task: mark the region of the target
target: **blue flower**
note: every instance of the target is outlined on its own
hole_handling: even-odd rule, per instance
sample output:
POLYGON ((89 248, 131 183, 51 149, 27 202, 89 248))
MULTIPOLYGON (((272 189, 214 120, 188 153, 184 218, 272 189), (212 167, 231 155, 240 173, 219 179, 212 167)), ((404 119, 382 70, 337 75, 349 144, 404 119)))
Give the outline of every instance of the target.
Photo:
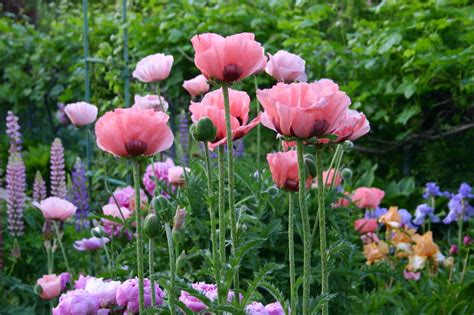
POLYGON ((412 216, 410 212, 405 209, 399 209, 398 212, 400 214, 402 222, 401 223, 407 226, 411 229, 417 229, 417 227, 411 223, 412 216))
POLYGON ((440 219, 437 215, 434 214, 434 208, 431 207, 427 204, 420 204, 416 209, 415 214, 415 218, 412 222, 416 225, 422 225, 424 222, 427 216, 428 216, 432 223, 437 223, 441 220, 440 219))
POLYGON ((387 213, 388 210, 386 208, 382 208, 378 207, 373 210, 366 210, 364 216, 365 219, 376 219, 383 215, 387 213))
POLYGON ((472 190, 471 186, 466 183, 462 183, 459 188, 458 193, 459 194, 464 198, 473 198, 474 196, 474 195, 471 194, 472 190))
POLYGON ((471 187, 466 184, 462 184, 459 190, 459 193, 453 196, 448 203, 449 212, 445 218, 443 219, 443 223, 448 224, 452 223, 452 222, 457 220, 462 217, 465 222, 472 216, 474 216, 474 207, 468 204, 466 198, 470 197, 471 187))

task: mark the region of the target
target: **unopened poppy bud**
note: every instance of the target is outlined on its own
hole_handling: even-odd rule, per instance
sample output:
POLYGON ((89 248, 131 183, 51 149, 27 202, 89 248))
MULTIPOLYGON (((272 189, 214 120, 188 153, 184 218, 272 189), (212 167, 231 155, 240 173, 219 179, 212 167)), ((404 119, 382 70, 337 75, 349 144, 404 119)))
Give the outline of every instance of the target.
POLYGON ((173 228, 172 235, 174 243, 179 244, 183 241, 184 237, 184 236, 183 232, 179 230, 174 230, 173 228))
POLYGON ((182 208, 178 208, 176 211, 174 218, 173 227, 173 232, 178 231, 180 231, 183 227, 185 222, 186 216, 186 209, 182 208))
POLYGON ((169 222, 173 219, 172 206, 168 199, 161 195, 159 196, 154 198, 153 203, 154 208, 160 219, 164 222, 169 222))
POLYGON ((341 177, 345 180, 349 180, 352 176, 352 171, 348 168, 344 168, 341 172, 341 177))
POLYGON ((453 244, 450 248, 449 252, 451 256, 454 256, 458 254, 458 246, 457 246, 453 244))
POLYGON ((268 188, 267 191, 270 196, 275 197, 277 194, 278 196, 278 189, 276 187, 272 186, 268 188))
POLYGON ((91 235, 94 237, 101 238, 105 236, 105 231, 103 227, 102 226, 98 226, 91 229, 91 235))
POLYGON ((471 237, 467 235, 465 237, 464 235, 463 242, 465 246, 469 246, 472 242, 473 244, 473 241, 471 237))
POLYGON ((316 161, 313 155, 309 154, 305 154, 304 157, 304 165, 305 163, 306 174, 311 176, 312 177, 316 177, 317 175, 316 161))
POLYGON ((53 237, 54 236, 52 224, 51 220, 47 219, 46 219, 43 225, 42 232, 44 241, 45 240, 51 240, 53 237))
POLYGON ((352 141, 348 140, 347 140, 342 143, 343 150, 344 149, 346 151, 350 151, 352 150, 354 146, 352 141))
POLYGON ((146 216, 144 220, 143 229, 144 234, 151 239, 154 239, 158 237, 162 231, 161 223, 160 223, 159 219, 155 214, 151 213, 146 216))
POLYGON ((217 129, 212 120, 207 117, 203 117, 205 118, 202 118, 191 126, 191 133, 193 137, 196 141, 203 142, 211 142, 215 140, 217 133, 217 129))

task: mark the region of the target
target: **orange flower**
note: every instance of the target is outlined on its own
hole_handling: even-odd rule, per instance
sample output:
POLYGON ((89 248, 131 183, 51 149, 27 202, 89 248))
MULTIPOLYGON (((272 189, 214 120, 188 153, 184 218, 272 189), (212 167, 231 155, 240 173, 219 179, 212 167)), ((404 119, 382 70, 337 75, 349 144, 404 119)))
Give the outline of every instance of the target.
POLYGON ((370 265, 384 259, 388 253, 389 249, 388 244, 383 241, 379 241, 381 242, 375 243, 375 242, 364 245, 364 254, 367 260, 367 264, 370 265))
POLYGON ((439 251, 439 247, 433 242, 432 233, 431 231, 427 231, 424 235, 420 236, 416 234, 412 237, 416 243, 413 247, 413 254, 409 258, 409 264, 406 269, 410 271, 415 271, 424 268, 425 264, 428 259, 434 263, 434 268, 436 269, 439 262, 443 262, 445 260, 445 256, 439 251))
POLYGON ((390 207, 388 212, 384 215, 383 215, 379 218, 379 222, 386 225, 388 229, 389 228, 399 228, 402 221, 401 216, 398 212, 398 207, 397 207, 391 206, 393 207, 390 207))

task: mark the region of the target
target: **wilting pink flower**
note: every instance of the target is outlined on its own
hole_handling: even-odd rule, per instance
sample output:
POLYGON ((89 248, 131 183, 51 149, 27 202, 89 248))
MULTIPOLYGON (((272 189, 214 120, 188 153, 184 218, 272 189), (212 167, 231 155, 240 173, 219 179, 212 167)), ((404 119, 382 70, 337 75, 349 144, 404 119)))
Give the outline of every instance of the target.
POLYGON ((359 112, 355 110, 346 110, 343 118, 339 120, 334 131, 337 136, 336 142, 341 142, 347 140, 354 141, 368 133, 370 130, 370 125, 364 114, 359 112))
POLYGON ((71 217, 75 213, 77 208, 70 202, 64 199, 56 197, 50 197, 43 200, 39 203, 34 201, 33 205, 40 209, 42 211, 43 215, 46 219, 64 221, 71 217))
POLYGON ((364 219, 359 219, 355 220, 354 225, 355 230, 361 234, 363 234, 372 233, 376 231, 378 226, 377 221, 377 219, 366 219, 362 218, 364 219))
MULTIPOLYGON (((177 186, 181 186, 185 184, 185 180, 183 167, 181 166, 175 166, 168 169, 168 182, 173 185, 177 186)), ((189 174, 190 170, 188 167, 184 167, 185 171, 189 174)))
POLYGON ((267 60, 264 54, 264 50, 260 43, 254 41, 255 35, 252 33, 241 33, 226 37, 221 36, 213 33, 205 33, 203 34, 195 35, 191 40, 195 53, 195 64, 206 78, 211 79, 215 79, 220 81, 231 82, 242 80, 251 75, 260 71, 265 67, 267 60))
POLYGON ((149 156, 168 149, 173 143, 174 137, 171 130, 167 124, 169 116, 162 112, 156 112, 150 109, 144 110, 133 108, 119 108, 112 111, 108 112, 97 121, 95 128, 95 132, 97 139, 97 145, 104 151, 120 157, 149 156))
MULTIPOLYGON (((222 88, 206 94, 200 103, 191 102, 189 109, 192 114, 191 118, 194 123, 207 116, 213 122, 217 129, 217 134, 214 142, 210 143, 210 148, 212 149, 226 142, 226 126, 225 121, 224 98, 222 88)), ((233 140, 241 139, 245 135, 260 122, 260 115, 248 123, 250 103, 250 98, 247 93, 240 91, 229 89, 229 105, 232 134, 233 140)))
MULTIPOLYGON (((128 186, 124 188, 118 188, 114 191, 113 195, 114 196, 109 198, 109 204, 111 204, 116 205, 115 201, 118 201, 117 202, 120 207, 124 207, 132 211, 134 209, 130 209, 130 203, 133 198, 135 198, 135 189, 130 186, 128 186)), ((148 201, 148 198, 143 190, 140 189, 140 197, 141 201, 145 200, 148 201)))
POLYGON ((303 139, 314 137, 320 138, 331 133, 336 129, 338 121, 342 118, 350 103, 350 99, 344 92, 340 91, 338 85, 332 81, 327 79, 323 79, 312 83, 294 83, 290 84, 278 83, 270 89, 257 90, 257 98, 265 110, 262 116, 262 124, 284 136, 292 136, 303 139))
POLYGON ((164 182, 168 183, 168 171, 170 168, 175 166, 174 162, 168 157, 164 162, 156 162, 147 166, 145 173, 143 177, 143 184, 146 190, 150 195, 154 195, 155 185, 155 177, 158 182, 164 182))
POLYGON ((159 111, 166 112, 168 109, 169 105, 166 101, 164 97, 156 95, 144 95, 146 96, 135 95, 134 100, 135 102, 132 108, 147 109, 152 109, 155 111, 159 111))
POLYGON ((61 277, 56 275, 57 274, 52 274, 48 275, 44 275, 39 279, 36 281, 37 285, 41 287, 41 290, 40 297, 45 300, 49 300, 54 298, 60 295, 61 291, 61 277))
POLYGON ((284 315, 285 313, 285 312, 282 306, 279 302, 275 302, 266 305, 265 308, 268 313, 268 315, 284 315))
POLYGON ((378 207, 384 196, 385 192, 377 188, 360 187, 355 190, 352 199, 356 206, 363 209, 368 208, 374 209, 378 207))
POLYGON ((167 79, 169 76, 174 59, 173 56, 160 53, 156 54, 150 55, 142 59, 137 63, 136 68, 133 73, 133 77, 143 82, 147 83, 161 81, 167 79))
POLYGON ((248 315, 268 315, 268 312, 263 304, 259 302, 252 302, 251 304, 247 305, 245 309, 245 313, 248 315))
POLYGON ((98 108, 94 105, 84 102, 75 103, 69 104, 65 107, 65 111, 68 117, 75 126, 82 126, 87 125, 92 123, 96 120, 98 112, 98 108))
POLYGON ((265 68, 265 72, 272 76, 278 81, 287 82, 296 81, 300 81, 307 82, 307 77, 305 71, 305 62, 300 56, 288 52, 283 50, 279 50, 275 55, 268 54, 269 56, 269 60, 265 68))
POLYGON ((349 192, 343 192, 345 193, 343 194, 348 197, 340 197, 333 203, 331 205, 332 208, 338 208, 345 207, 349 206, 350 203, 350 196, 349 192))
POLYGON ((85 238, 81 240, 75 241, 73 246, 76 250, 81 251, 95 250, 100 248, 104 246, 104 244, 108 243, 109 239, 104 237, 100 238, 94 237, 90 237, 92 238, 85 238))
POLYGON ((377 243, 379 242, 379 238, 378 238, 377 234, 370 232, 369 233, 361 235, 360 237, 364 245, 369 244, 374 242, 377 243))
MULTIPOLYGON (((291 151, 283 152, 279 152, 267 154, 267 162, 268 162, 274 183, 280 188, 293 191, 299 191, 299 180, 298 171, 297 152, 293 150, 291 151)), ((309 175, 306 184, 308 188, 311 183, 311 178, 309 175)))
POLYGON ((60 296, 58 307, 54 308, 52 314, 55 315, 78 315, 97 314, 100 307, 100 302, 98 297, 93 294, 81 289, 70 291, 60 296))
POLYGON ((405 270, 404 270, 403 274, 405 279, 410 280, 418 281, 420 279, 421 275, 421 273, 419 272, 413 272, 405 270))
MULTIPOLYGON (((139 309, 139 295, 138 278, 133 278, 135 279, 130 279, 122 283, 118 289, 116 295, 116 299, 117 305, 126 307, 126 310, 129 314, 138 313, 139 309)), ((145 307, 151 306, 151 287, 149 279, 145 278, 144 281, 144 301, 145 307)), ((156 305, 162 305, 163 301, 164 293, 159 286, 160 285, 155 284, 155 289, 156 305)))
POLYGON ((182 85, 185 90, 193 97, 206 93, 210 88, 210 87, 205 76, 203 75, 199 75, 194 78, 189 80, 185 80, 182 85))
MULTIPOLYGON (((322 180, 324 185, 327 187, 330 187, 332 182, 334 181, 334 185, 337 186, 339 186, 342 182, 342 178, 340 172, 339 172, 335 174, 336 171, 333 167, 332 169, 325 171, 323 171, 323 177, 322 175, 323 180, 322 180)), ((317 178, 315 181, 315 185, 317 188, 317 178)))

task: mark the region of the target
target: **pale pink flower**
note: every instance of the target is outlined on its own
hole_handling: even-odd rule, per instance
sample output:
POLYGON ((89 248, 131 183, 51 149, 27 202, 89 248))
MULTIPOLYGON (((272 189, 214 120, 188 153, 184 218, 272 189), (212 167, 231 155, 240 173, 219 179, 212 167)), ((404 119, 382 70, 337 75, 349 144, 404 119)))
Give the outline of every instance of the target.
POLYGON ((84 102, 80 102, 76 103, 73 103, 66 106, 64 110, 71 122, 76 126, 82 126, 87 125, 92 123, 96 120, 98 113, 98 108, 94 105, 84 102))
POLYGON ((265 68, 265 72, 274 77, 278 81, 287 82, 298 81, 307 82, 307 76, 305 72, 305 62, 300 56, 288 52, 283 50, 279 50, 275 55, 268 54, 269 56, 269 60, 265 68))
POLYGON ((161 81, 167 79, 169 76, 174 59, 173 56, 160 53, 156 54, 150 55, 140 60, 137 64, 136 68, 133 73, 133 77, 143 82, 147 83, 161 81))
POLYGON ((202 94, 206 93, 210 88, 210 87, 205 76, 201 74, 192 79, 184 81, 182 87, 193 97, 195 97, 202 94))

